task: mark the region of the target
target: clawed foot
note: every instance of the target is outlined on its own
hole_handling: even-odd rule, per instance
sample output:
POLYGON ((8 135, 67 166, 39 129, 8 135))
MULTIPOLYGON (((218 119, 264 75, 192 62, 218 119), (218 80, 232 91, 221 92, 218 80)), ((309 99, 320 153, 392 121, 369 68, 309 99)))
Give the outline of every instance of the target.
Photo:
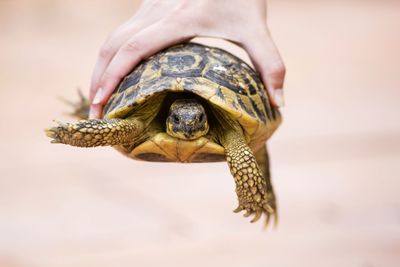
MULTIPOLYGON (((84 127, 84 123, 65 123, 58 121, 53 121, 58 124, 57 126, 45 129, 46 135, 52 139, 50 143, 56 143, 67 144, 75 146, 85 146, 80 144, 84 141, 88 141, 92 139, 95 139, 96 135, 91 134, 96 130, 90 129, 84 127)), ((99 130, 96 129, 98 133, 99 130)))
POLYGON ((70 115, 76 118, 81 119, 87 119, 89 115, 90 104, 89 100, 85 97, 80 89, 78 89, 79 101, 80 102, 73 102, 65 99, 61 97, 59 97, 60 100, 73 108, 73 110, 70 114, 69 112, 68 115, 70 115))
POLYGON ((51 143, 60 143, 80 147, 112 146, 131 142, 143 129, 143 125, 140 120, 132 119, 91 119, 87 120, 83 120, 73 123, 67 123, 57 122, 58 126, 45 129, 46 135, 52 139, 51 143))
POLYGON ((275 199, 273 192, 269 192, 263 188, 263 189, 259 190, 255 195, 250 192, 243 192, 248 190, 243 190, 245 188, 239 188, 243 191, 238 193, 239 199, 239 203, 238 207, 233 212, 238 213, 245 210, 244 217, 249 217, 253 215, 255 216, 251 219, 251 223, 256 223, 264 213, 266 217, 265 226, 267 226, 272 216, 274 217, 274 224, 276 225, 277 221, 277 217, 275 199), (242 197, 246 195, 248 197, 242 197))
POLYGON ((50 143, 58 143, 81 147, 87 147, 98 146, 106 144, 107 140, 107 134, 112 134, 114 130, 103 125, 101 120, 94 119, 90 120, 84 120, 74 123, 66 123, 55 121, 58 125, 57 126, 45 129, 46 135, 52 139, 50 143))
POLYGON ((228 141, 225 145, 226 158, 232 174, 235 180, 236 188, 236 192, 238 199, 239 205, 234 212, 247 211, 243 216, 248 217, 254 213, 254 218, 250 221, 253 223, 259 220, 263 213, 267 216, 266 225, 267 225, 271 216, 273 215, 276 223, 276 208, 275 199, 272 187, 269 182, 269 174, 265 172, 264 177, 262 171, 257 163, 253 153, 246 143, 243 137, 239 134, 235 132, 232 132, 226 137, 228 141))
MULTIPOLYGON (((51 142, 52 143, 65 143, 62 141, 67 131, 68 132, 69 132, 69 124, 60 122, 58 121, 53 121, 55 122, 59 125, 58 126, 49 128, 46 128, 45 131, 46 135, 52 139, 51 142)), ((72 126, 71 128, 70 130, 72 130, 72 126)))

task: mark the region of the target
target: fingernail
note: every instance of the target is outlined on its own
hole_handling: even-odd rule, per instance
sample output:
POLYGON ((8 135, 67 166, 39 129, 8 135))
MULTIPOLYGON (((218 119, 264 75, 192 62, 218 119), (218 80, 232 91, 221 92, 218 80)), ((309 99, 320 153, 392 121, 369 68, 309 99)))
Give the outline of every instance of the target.
POLYGON ((91 105, 89 114, 89 118, 93 119, 97 119, 100 118, 101 114, 102 107, 100 106, 102 105, 91 105))
POLYGON ((95 112, 93 107, 91 107, 89 113, 89 119, 91 119, 95 118, 95 112))
POLYGON ((275 89, 274 91, 274 95, 273 97, 275 102, 279 107, 283 107, 285 105, 283 93, 283 89, 275 89))
POLYGON ((99 88, 92 102, 93 105, 97 105, 100 104, 102 99, 104 95, 104 90, 101 86, 101 88, 99 88))

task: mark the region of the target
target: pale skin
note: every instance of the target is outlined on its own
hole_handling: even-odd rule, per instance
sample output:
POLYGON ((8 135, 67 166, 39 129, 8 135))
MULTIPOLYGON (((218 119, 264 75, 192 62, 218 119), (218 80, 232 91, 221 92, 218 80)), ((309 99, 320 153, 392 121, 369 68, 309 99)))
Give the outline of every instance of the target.
POLYGON ((89 99, 91 103, 90 112, 90 118, 100 118, 103 107, 123 77, 129 73, 140 61, 165 48, 174 44, 189 40, 197 36, 221 38, 232 42, 244 48, 250 57, 254 66, 260 74, 268 92, 271 103, 275 106, 282 106, 284 102, 283 97, 283 86, 285 74, 285 67, 280 55, 272 39, 266 23, 266 0, 251 0, 247 1, 239 0, 145 0, 134 15, 112 32, 101 47, 93 73, 91 82, 89 99))

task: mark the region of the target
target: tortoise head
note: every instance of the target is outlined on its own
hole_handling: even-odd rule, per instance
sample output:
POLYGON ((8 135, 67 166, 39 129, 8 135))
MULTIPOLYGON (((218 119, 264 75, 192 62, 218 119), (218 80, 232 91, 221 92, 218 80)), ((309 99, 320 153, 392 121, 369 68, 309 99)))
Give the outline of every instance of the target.
POLYGON ((195 99, 179 99, 174 101, 170 107, 168 116, 166 120, 166 131, 170 136, 186 140, 193 140, 201 137, 207 134, 209 127, 205 110, 201 103, 195 99))

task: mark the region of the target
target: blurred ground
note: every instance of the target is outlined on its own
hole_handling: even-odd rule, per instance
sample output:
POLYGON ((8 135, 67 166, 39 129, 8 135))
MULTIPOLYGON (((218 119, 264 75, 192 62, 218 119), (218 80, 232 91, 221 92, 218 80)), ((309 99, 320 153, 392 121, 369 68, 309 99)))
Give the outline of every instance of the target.
MULTIPOLYGON (((0 267, 145 266, 354 266, 360 267, 400 266, 400 119, 400 31, 400 1, 270 1, 270 26, 287 65, 286 100, 283 126, 270 141, 274 183, 279 198, 280 222, 277 230, 262 231, 262 224, 251 225, 248 220, 230 212, 236 205, 233 181, 225 164, 198 164, 188 165, 144 163, 128 160, 109 148, 90 150, 51 145, 42 130, 55 118, 67 119, 61 115, 67 108, 57 100, 57 96, 75 98, 74 87, 81 86, 86 90, 98 49, 108 32, 129 17, 138 4, 128 0, 110 1, 2 0, 0 4, 0 130, 0 267)), ((230 47, 235 52, 243 56, 243 51, 230 47)))

